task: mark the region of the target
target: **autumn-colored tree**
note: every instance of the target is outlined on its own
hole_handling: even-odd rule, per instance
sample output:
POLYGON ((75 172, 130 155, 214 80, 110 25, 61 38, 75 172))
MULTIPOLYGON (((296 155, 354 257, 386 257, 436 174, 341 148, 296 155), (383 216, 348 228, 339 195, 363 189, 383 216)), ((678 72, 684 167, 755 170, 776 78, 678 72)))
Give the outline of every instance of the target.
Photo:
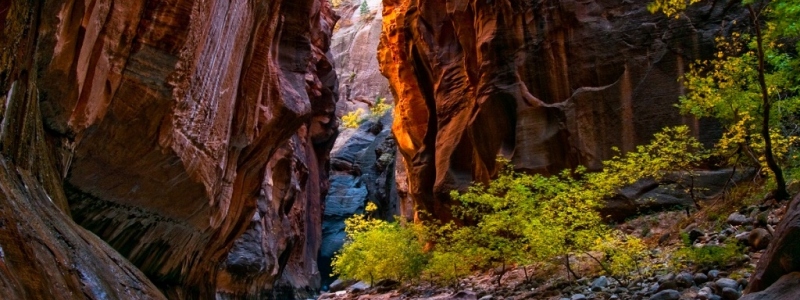
MULTIPOLYGON (((729 37, 720 37, 716 39, 718 50, 714 59, 698 61, 691 65, 690 71, 682 78, 689 92, 681 98, 680 106, 682 111, 700 117, 715 117, 726 125, 727 131, 719 144, 722 154, 731 157, 730 153, 744 154, 755 163, 760 163, 773 174, 776 186, 773 195, 778 200, 788 199, 787 185, 781 163, 798 139, 797 118, 800 107, 800 59, 796 56, 800 49, 800 27, 796 24, 800 14, 800 0, 751 1, 745 0, 741 3, 748 9, 752 33, 745 34, 735 33, 729 37)), ((657 0, 648 6, 653 13, 659 11, 675 17, 689 5, 700 0, 657 0)))

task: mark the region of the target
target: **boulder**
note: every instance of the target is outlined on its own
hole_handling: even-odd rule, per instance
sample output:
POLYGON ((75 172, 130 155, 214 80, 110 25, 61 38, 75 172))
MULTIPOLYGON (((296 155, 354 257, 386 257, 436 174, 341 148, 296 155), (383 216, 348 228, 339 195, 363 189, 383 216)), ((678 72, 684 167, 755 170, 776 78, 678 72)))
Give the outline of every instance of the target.
POLYGON ((800 299, 800 272, 792 272, 781 277, 764 290, 747 294, 740 298, 742 300, 775 300, 796 299, 800 299))
POLYGON ((679 300, 681 293, 676 290, 668 289, 659 292, 653 295, 648 299, 650 300, 679 300))
POLYGON ((362 281, 360 281, 353 284, 346 288, 347 293, 360 293, 370 288, 370 284, 367 283, 362 281))
POLYGON ((747 239, 749 244, 752 248, 753 251, 757 251, 761 250, 766 249, 770 242, 772 238, 772 236, 766 229, 762 228, 757 228, 752 230, 749 235, 747 239))
POLYGON ((735 212, 730 214, 726 220, 728 224, 736 226, 742 225, 746 225, 751 224, 753 220, 750 218, 744 215, 737 212, 735 212))
POLYGON ((728 287, 724 287, 726 288, 723 288, 720 294, 724 300, 736 300, 740 298, 741 294, 738 290, 738 289, 728 287))
POLYGON ((715 284, 717 288, 717 291, 721 292, 723 289, 728 288, 732 289, 737 290, 739 289, 739 285, 737 281, 733 279, 727 278, 721 278, 717 280, 716 279, 715 284))
POLYGON ((335 279, 329 286, 329 290, 332 294, 333 293, 340 291, 344 291, 346 289, 350 286, 356 283, 356 281, 354 280, 347 280, 335 279))
POLYGON ((575 294, 570 297, 570 300, 586 300, 588 299, 585 294, 577 293, 579 294, 575 294))
POLYGON ((775 230, 775 234, 765 252, 759 260, 754 273, 751 277, 745 294, 757 292, 765 289, 775 282, 784 275, 795 272, 800 271, 800 243, 796 242, 800 239, 800 202, 800 194, 797 194, 787 207, 787 211, 775 230))
POLYGON ((695 275, 694 273, 693 279, 695 283, 695 284, 700 285, 708 281, 708 279, 709 279, 707 275, 702 273, 696 273, 695 275))
POLYGON ((702 287, 697 293, 697 295, 698 299, 705 300, 709 299, 710 297, 714 295, 714 294, 711 288, 709 287, 702 287))
POLYGON ((688 288, 694 285, 695 281, 695 277, 691 274, 686 272, 682 272, 677 275, 675 280, 679 287, 688 288))
POLYGON ((714 269, 707 271, 708 278, 711 280, 715 280, 720 278, 720 272, 721 271, 714 269))
POLYGON ((604 276, 600 276, 591 283, 591 289, 594 291, 600 291, 608 286, 608 279, 604 276))

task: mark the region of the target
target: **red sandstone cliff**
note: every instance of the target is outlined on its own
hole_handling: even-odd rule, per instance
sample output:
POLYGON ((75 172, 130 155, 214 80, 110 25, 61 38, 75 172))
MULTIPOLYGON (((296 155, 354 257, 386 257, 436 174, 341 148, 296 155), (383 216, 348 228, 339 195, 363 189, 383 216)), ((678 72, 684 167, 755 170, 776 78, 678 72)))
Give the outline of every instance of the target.
POLYGON ((736 6, 724 1, 714 1, 672 20, 646 11, 648 1, 464 0, 442 1, 384 0, 383 25, 379 55, 383 75, 388 77, 397 103, 393 128, 407 170, 409 195, 419 207, 441 218, 449 218, 448 193, 451 189, 462 188, 472 181, 486 181, 496 171, 495 156, 502 155, 511 159, 518 169, 548 174, 580 163, 596 169, 601 161, 613 155, 612 145, 627 150, 645 142, 661 127, 683 123, 691 125, 703 140, 712 139, 713 132, 697 130, 703 126, 697 120, 681 117, 673 105, 683 91, 677 80, 690 61, 710 55, 714 35, 729 33, 732 16, 741 15, 736 6))
POLYGON ((2 56, 0 62, 2 162, 0 220, 0 293, 15 298, 48 298, 58 294, 68 298, 155 298, 162 297, 142 272, 170 298, 236 296, 278 297, 319 287, 316 259, 320 238, 321 198, 327 188, 328 153, 337 127, 334 115, 336 78, 327 54, 334 17, 327 0, 222 1, 163 0, 153 1, 115 1, 49 0, 45 1, 14 1, 0 5, 2 56), (116 252, 71 221, 69 216, 107 242, 116 252))

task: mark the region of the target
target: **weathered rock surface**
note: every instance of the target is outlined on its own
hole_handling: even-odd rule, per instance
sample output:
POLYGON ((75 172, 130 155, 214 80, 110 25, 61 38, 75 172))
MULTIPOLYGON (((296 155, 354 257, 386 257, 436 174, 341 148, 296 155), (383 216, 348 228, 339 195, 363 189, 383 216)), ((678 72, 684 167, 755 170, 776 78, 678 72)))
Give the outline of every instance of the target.
POLYGON ((739 299, 743 300, 771 300, 794 299, 800 299, 800 272, 793 272, 782 276, 767 288, 761 291, 748 294, 739 299))
POLYGON ((678 208, 695 207, 695 201, 700 202, 718 195, 733 184, 751 178, 756 171, 751 169, 740 169, 726 168, 717 170, 695 170, 690 174, 686 172, 675 172, 668 174, 660 181, 649 179, 642 179, 631 185, 621 189, 617 195, 607 200, 600 212, 603 216, 616 221, 621 221, 628 217, 644 212, 678 208))
POLYGON ((1 294, 16 296, 57 295, 104 298, 157 298, 161 295, 125 259, 71 222, 69 215, 128 259, 171 298, 292 297, 310 293, 320 285, 315 256, 320 246, 321 200, 327 188, 328 153, 336 133, 335 102, 338 85, 328 51, 335 18, 326 0, 274 1, 114 1, 50 0, 46 1, 17 1, 0 6, 1 42, 5 47, 0 58, 0 87, 2 91, 2 147, 5 164, 4 198, 2 247, 5 256, 1 294), (18 266, 25 258, 36 261, 28 268, 18 266), (42 242, 28 244, 33 236, 42 242))
POLYGON ((3 299, 52 299, 57 295, 59 299, 164 299, 163 295, 141 271, 96 236, 74 223, 71 218, 55 205, 51 196, 30 170, 15 166, 4 154, 0 159, 0 252, 0 293, 3 299))
MULTIPOLYGON (((769 288, 787 274, 786 280, 797 282, 798 274, 800 268, 800 226, 800 194, 797 194, 788 206, 786 213, 775 230, 775 233, 769 244, 766 251, 759 261, 755 271, 749 282, 745 294, 749 294, 762 291, 769 288)), ((772 294, 785 288, 780 286, 769 293, 772 294)))
POLYGON ((377 57, 377 50, 380 38, 382 23, 382 0, 364 0, 367 4, 368 9, 366 13, 362 13, 360 7, 363 0, 342 0, 336 10, 341 18, 333 34, 331 48, 337 68, 336 69, 340 81, 339 88, 339 102, 337 102, 337 114, 341 116, 349 112, 359 109, 367 113, 377 98, 382 97, 389 103, 393 102, 388 81, 380 72, 377 57))
POLYGON ((448 192, 474 181, 485 181, 496 172, 495 157, 501 155, 510 158, 518 169, 548 174, 580 164, 597 169, 601 161, 613 155, 612 145, 626 151, 646 142, 663 126, 689 124, 703 141, 711 141, 717 133, 703 121, 681 117, 673 105, 683 91, 676 79, 687 69, 688 63, 711 54, 714 35, 729 33, 732 16, 742 15, 740 9, 726 1, 701 4, 676 19, 649 13, 646 9, 647 1, 561 1, 547 0, 445 1, 383 0, 383 27, 379 56, 382 73, 389 79, 397 106, 393 127, 408 174, 409 193, 419 207, 445 219, 449 218, 448 192))

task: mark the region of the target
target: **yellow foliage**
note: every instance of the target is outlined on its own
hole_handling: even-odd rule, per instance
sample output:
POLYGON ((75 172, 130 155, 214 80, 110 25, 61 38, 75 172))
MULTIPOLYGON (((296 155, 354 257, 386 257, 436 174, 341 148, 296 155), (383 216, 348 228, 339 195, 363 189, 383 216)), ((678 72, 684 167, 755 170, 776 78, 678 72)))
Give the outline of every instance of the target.
MULTIPOLYGON (((667 129, 655 135, 652 142, 633 151, 604 162, 605 170, 597 173, 587 173, 584 168, 563 171, 558 177, 516 173, 510 163, 501 159, 499 163, 506 166, 495 180, 486 185, 475 184, 462 193, 451 191, 451 197, 462 203, 453 211, 456 215, 473 220, 475 225, 459 227, 452 224, 402 224, 370 219, 362 215, 353 216, 345 222, 348 241, 334 259, 334 272, 342 277, 373 281, 385 278, 408 279, 423 273, 435 283, 455 283, 473 269, 515 264, 548 263, 557 257, 593 251, 603 253, 601 264, 612 276, 629 276, 647 256, 642 241, 605 225, 597 211, 604 199, 612 195, 623 186, 645 177, 660 178, 665 172, 689 169, 706 155, 698 153, 702 147, 691 135, 686 125, 667 129), (423 243, 435 245, 431 252, 423 254, 423 243)), ((375 206, 368 203, 367 212, 374 210, 375 206)))
MULTIPOLYGON (((345 244, 332 260, 333 273, 338 275, 344 279, 355 279, 372 283, 385 279, 403 280, 418 277, 427 259, 423 251, 423 244, 412 226, 404 226, 400 223, 368 218, 361 213, 345 220, 345 230, 348 238, 345 244)), ((368 213, 376 210, 377 206, 370 202, 365 209, 368 213)))
POLYGON ((342 5, 345 1, 350 1, 348 0, 329 0, 333 8, 337 8, 342 5))
POLYGON ((506 162, 499 162, 507 166, 498 177, 486 186, 476 184, 463 193, 452 191, 450 196, 463 204, 455 210, 458 215, 476 221, 476 225, 456 229, 443 244, 444 248, 436 251, 457 252, 464 264, 470 264, 478 268, 490 266, 497 263, 518 264, 549 261, 558 256, 582 253, 589 251, 599 251, 605 253, 602 265, 614 276, 625 276, 637 268, 636 263, 644 258, 645 247, 641 240, 624 234, 605 225, 597 211, 603 200, 612 195, 620 188, 643 178, 660 179, 667 171, 689 171, 707 155, 701 153, 701 144, 694 139, 687 126, 677 126, 655 134, 652 142, 633 151, 604 162, 604 171, 596 173, 588 173, 582 168, 567 170, 558 176, 531 175, 518 173, 506 162))
POLYGON ((381 97, 377 99, 376 104, 372 107, 370 109, 372 116, 378 117, 379 118, 385 114, 386 112, 392 108, 392 105, 385 103, 385 97, 381 97))
POLYGON ((699 0, 656 0, 647 5, 648 10, 653 13, 660 11, 669 16, 673 16, 677 19, 679 13, 686 9, 690 5, 699 2, 699 0))
POLYGON ((363 110, 362 109, 358 109, 356 110, 348 113, 342 117, 342 126, 346 128, 354 128, 352 129, 358 128, 361 122, 361 115, 363 114, 363 110))
POLYGON ((360 124, 367 120, 376 120, 382 117, 385 113, 394 107, 390 104, 385 103, 385 98, 381 97, 376 99, 376 103, 371 107, 369 113, 364 117, 364 111, 360 108, 354 111, 348 113, 342 117, 342 126, 345 128, 358 128, 360 124))
POLYGON ((646 246, 642 240, 629 235, 625 235, 618 231, 614 231, 604 236, 598 238, 592 250, 603 253, 605 257, 606 267, 610 272, 612 276, 625 277, 634 272, 641 270, 640 262, 644 262, 648 254, 646 246))

